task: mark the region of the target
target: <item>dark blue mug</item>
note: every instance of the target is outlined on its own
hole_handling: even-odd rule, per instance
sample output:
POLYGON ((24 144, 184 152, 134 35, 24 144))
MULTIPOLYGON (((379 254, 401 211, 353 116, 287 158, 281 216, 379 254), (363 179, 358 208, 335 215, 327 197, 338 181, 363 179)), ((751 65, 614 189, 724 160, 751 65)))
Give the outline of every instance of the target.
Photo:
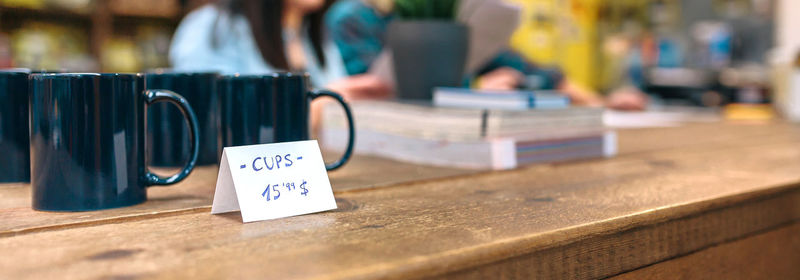
POLYGON ((194 168, 198 155, 198 127, 195 115, 185 98, 169 90, 146 90, 145 79, 142 74, 124 74, 68 73, 64 74, 34 74, 30 76, 30 135, 33 208, 39 210, 62 211, 85 211, 128 206, 144 202, 146 198, 146 187, 154 185, 169 185, 183 180, 194 168), (189 159, 180 172, 168 178, 162 178, 148 171, 146 166, 146 107, 161 100, 175 104, 183 114, 190 128, 190 144, 192 152, 189 159))
POLYGON ((25 69, 6 70, 0 71, 0 154, 3 158, 0 162, 0 183, 21 182, 29 182, 30 178, 29 146, 28 107, 28 81, 29 71, 25 69))
POLYGON ((342 157, 333 163, 326 165, 327 170, 334 170, 344 165, 351 157, 354 144, 354 121, 349 107, 340 94, 324 90, 312 90, 309 75, 293 73, 276 73, 267 75, 232 75, 220 76, 218 83, 218 89, 220 109, 220 147, 218 152, 222 153, 222 147, 306 140, 310 139, 310 102, 319 97, 326 96, 334 99, 342 106, 347 117, 349 128, 348 145, 342 157))
MULTIPOLYGON (((148 73, 145 76, 148 89, 163 89, 180 93, 188 102, 196 114, 199 128, 199 154, 197 164, 202 165, 216 164, 218 159, 217 130, 218 123, 216 85, 216 73, 164 72, 148 73)), ((148 125, 147 142, 149 163, 153 166, 182 166, 188 158, 191 152, 189 142, 189 130, 180 111, 165 103, 148 105, 147 113, 148 125)))

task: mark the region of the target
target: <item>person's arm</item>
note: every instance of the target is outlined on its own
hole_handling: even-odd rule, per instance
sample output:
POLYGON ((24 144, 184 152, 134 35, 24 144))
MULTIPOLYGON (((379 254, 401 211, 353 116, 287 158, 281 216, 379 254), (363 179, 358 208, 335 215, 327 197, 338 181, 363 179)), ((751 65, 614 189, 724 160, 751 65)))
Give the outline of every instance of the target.
POLYGON ((616 89, 609 94, 606 99, 606 106, 611 109, 633 111, 644 110, 650 101, 649 96, 637 88, 632 86, 624 86, 616 89))
POLYGON ((558 69, 552 68, 546 68, 540 67, 530 62, 518 53, 508 50, 506 50, 499 53, 476 73, 477 75, 475 82, 482 82, 484 77, 489 77, 495 70, 504 69, 515 70, 518 76, 516 88, 547 89, 554 89, 558 87, 564 79, 563 74, 558 69))
POLYGON ((226 59, 218 49, 214 45, 214 39, 215 24, 219 16, 218 10, 214 6, 207 5, 192 12, 182 20, 173 37, 169 52, 169 59, 173 68, 180 71, 205 71, 236 72, 235 68, 230 60, 226 59))
POLYGON ((372 63, 383 49, 383 34, 389 18, 380 14, 376 10, 360 1, 351 0, 349 1, 340 1, 333 5, 326 15, 325 21, 331 38, 338 48, 348 74, 353 75, 366 73, 372 63))
POLYGON ((383 48, 382 36, 388 23, 388 17, 380 13, 368 5, 359 0, 351 0, 347 1, 340 1, 333 5, 326 15, 325 20, 329 37, 335 44, 326 45, 326 71, 330 73, 331 78, 326 81, 324 87, 341 93, 348 99, 360 99, 383 98, 391 95, 391 87, 376 77, 366 73, 374 60, 381 52, 383 48), (332 74, 347 71, 341 75, 332 74))
POLYGON ((520 88, 539 89, 556 89, 569 96, 573 103, 580 105, 597 106, 602 105, 602 101, 597 94, 592 91, 582 87, 570 80, 565 78, 560 70, 552 68, 541 68, 532 63, 517 53, 512 51, 503 51, 479 71, 477 76, 472 82, 474 87, 481 89, 486 89, 503 90, 520 88))
POLYGON ((557 87, 556 89, 569 97, 572 103, 577 105, 599 107, 604 105, 603 99, 597 93, 578 84, 568 79, 563 79, 557 87))

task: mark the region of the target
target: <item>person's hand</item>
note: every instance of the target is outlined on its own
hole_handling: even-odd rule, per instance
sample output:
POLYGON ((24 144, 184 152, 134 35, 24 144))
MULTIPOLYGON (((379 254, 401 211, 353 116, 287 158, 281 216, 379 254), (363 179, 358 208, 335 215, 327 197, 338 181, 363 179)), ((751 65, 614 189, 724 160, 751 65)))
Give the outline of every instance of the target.
POLYGON ((479 81, 477 85, 477 89, 488 90, 512 90, 517 88, 525 79, 524 74, 510 67, 501 67, 480 76, 479 81))
POLYGON ((603 101, 598 94, 575 83, 569 80, 564 79, 558 87, 557 90, 570 98, 572 104, 581 106, 598 107, 603 107, 603 101))
POLYGON ((346 78, 332 83, 326 86, 325 88, 340 94, 347 100, 368 99, 381 99, 391 97, 392 93, 392 89, 390 85, 374 75, 369 74, 353 75, 346 78))
MULTIPOLYGON (((347 101, 363 99, 382 99, 390 97, 393 93, 390 85, 374 75, 366 74, 348 77, 325 86, 325 89, 338 93, 347 101)), ((313 135, 319 135, 320 123, 321 123, 322 111, 328 102, 334 102, 329 98, 320 98, 311 103, 311 120, 312 128, 311 130, 313 135)))
POLYGON ((637 89, 633 87, 624 87, 614 91, 607 97, 606 104, 608 108, 619 110, 644 110, 647 105, 649 101, 647 95, 643 93, 637 89))

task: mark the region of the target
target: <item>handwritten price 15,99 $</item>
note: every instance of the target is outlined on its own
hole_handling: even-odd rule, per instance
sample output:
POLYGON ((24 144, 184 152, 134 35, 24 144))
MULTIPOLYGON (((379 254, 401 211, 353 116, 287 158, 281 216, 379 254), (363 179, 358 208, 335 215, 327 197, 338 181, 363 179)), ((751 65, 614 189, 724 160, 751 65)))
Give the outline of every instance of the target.
POLYGON ((281 189, 285 188, 285 192, 293 193, 299 187, 300 191, 298 193, 303 196, 307 196, 309 192, 308 187, 307 181, 305 179, 301 181, 303 182, 296 185, 295 182, 285 182, 280 184, 268 184, 264 190, 261 194, 267 201, 276 200, 281 197, 281 189))

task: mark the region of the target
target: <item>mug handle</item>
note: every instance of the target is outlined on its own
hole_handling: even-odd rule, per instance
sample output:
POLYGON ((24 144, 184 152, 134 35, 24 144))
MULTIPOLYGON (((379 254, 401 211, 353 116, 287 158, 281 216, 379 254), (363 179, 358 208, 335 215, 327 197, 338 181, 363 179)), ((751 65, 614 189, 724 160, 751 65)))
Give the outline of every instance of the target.
POLYGON ((148 170, 145 175, 146 183, 151 186, 156 185, 169 185, 179 182, 189 175, 195 166, 199 153, 199 140, 197 136, 199 135, 198 122, 192 108, 184 97, 172 91, 158 89, 156 90, 147 90, 144 92, 146 105, 150 105, 159 102, 168 102, 177 106, 186 120, 190 130, 190 135, 191 155, 189 160, 179 172, 167 178, 162 178, 148 170))
POLYGON ((325 90, 315 90, 310 92, 309 93, 310 99, 312 100, 322 96, 326 96, 331 97, 337 101, 343 108, 347 118, 348 122, 348 128, 349 134, 347 147, 344 153, 340 159, 335 162, 331 164, 326 164, 326 169, 329 171, 337 169, 344 165, 350 158, 352 154, 354 146, 355 138, 355 129, 353 117, 349 106, 344 100, 342 96, 334 92, 329 91, 325 90))

